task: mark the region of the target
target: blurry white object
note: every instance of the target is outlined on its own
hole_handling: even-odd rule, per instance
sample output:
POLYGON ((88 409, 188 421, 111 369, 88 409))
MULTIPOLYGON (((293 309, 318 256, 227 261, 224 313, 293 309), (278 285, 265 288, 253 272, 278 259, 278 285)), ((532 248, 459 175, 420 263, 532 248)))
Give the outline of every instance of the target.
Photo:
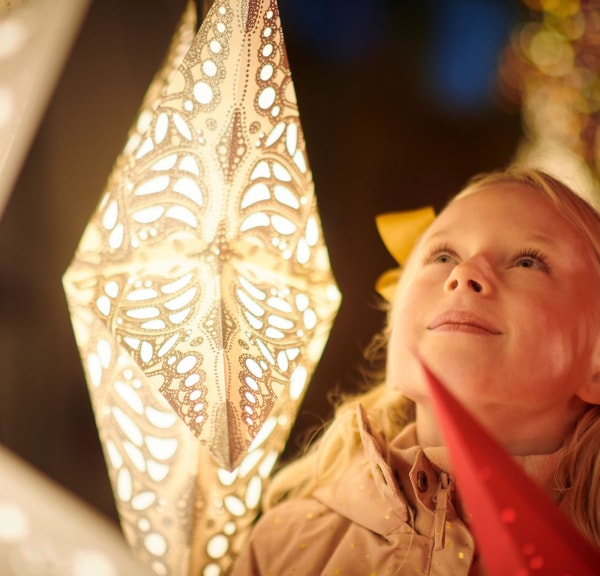
POLYGON ((4 209, 51 96, 90 0, 0 0, 0 217, 4 209))
POLYGON ((33 576, 55 574, 65 576, 150 576, 150 572, 136 560, 118 530, 107 520, 4 448, 0 446, 0 574, 4 576, 33 576))

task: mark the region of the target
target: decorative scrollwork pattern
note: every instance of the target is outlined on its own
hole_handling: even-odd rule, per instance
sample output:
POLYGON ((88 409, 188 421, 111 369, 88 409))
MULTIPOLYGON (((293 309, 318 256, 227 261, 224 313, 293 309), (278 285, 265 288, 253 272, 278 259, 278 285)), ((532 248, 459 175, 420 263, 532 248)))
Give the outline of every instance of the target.
POLYGON ((196 35, 192 2, 175 37, 165 65, 149 89, 139 115, 63 280, 124 531, 133 549, 160 575, 194 573, 210 576, 227 572, 258 509, 262 487, 285 443, 310 376, 320 356, 339 303, 320 224, 276 0, 216 0, 196 35))

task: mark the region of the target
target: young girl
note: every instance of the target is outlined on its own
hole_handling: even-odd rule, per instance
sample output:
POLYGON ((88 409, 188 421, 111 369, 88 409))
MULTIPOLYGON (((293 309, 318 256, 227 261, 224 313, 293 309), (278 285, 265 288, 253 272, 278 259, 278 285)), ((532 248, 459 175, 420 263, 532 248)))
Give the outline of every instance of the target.
POLYGON ((436 422, 418 356, 540 486, 544 488, 590 541, 600 548, 600 217, 594 209, 558 180, 537 170, 516 168, 478 178, 452 200, 418 240, 397 284, 384 335, 387 345, 386 375, 371 390, 340 405, 332 425, 304 456, 284 468, 273 481, 264 503, 265 509, 235 567, 233 574, 270 575, 474 575, 484 573, 455 487, 443 440, 436 422))

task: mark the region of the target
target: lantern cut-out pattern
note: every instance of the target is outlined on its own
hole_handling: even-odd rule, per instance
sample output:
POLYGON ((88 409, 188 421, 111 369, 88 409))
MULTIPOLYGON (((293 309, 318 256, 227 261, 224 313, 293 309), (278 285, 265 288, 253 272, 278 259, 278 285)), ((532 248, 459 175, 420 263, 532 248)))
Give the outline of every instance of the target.
POLYGON ((164 65, 149 88, 137 120, 63 280, 124 533, 133 549, 158 574, 222 574, 229 568, 258 509, 262 489, 286 441, 310 377, 320 357, 340 301, 323 238, 276 1, 216 0, 196 34, 195 8, 189 3, 164 65))

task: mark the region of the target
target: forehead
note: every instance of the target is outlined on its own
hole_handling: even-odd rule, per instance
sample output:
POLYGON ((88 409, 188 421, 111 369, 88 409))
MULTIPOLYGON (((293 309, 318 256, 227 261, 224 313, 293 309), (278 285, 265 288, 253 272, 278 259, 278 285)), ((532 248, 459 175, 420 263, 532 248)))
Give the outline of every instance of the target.
POLYGON ((551 200, 543 193, 526 185, 517 183, 490 184, 482 188, 470 191, 465 195, 460 195, 444 209, 426 233, 425 238, 453 229, 458 229, 466 231, 474 229, 483 233, 499 231, 505 236, 513 234, 523 235, 524 234, 553 237, 559 234, 567 242, 589 245, 587 241, 575 227, 561 215, 551 200))

